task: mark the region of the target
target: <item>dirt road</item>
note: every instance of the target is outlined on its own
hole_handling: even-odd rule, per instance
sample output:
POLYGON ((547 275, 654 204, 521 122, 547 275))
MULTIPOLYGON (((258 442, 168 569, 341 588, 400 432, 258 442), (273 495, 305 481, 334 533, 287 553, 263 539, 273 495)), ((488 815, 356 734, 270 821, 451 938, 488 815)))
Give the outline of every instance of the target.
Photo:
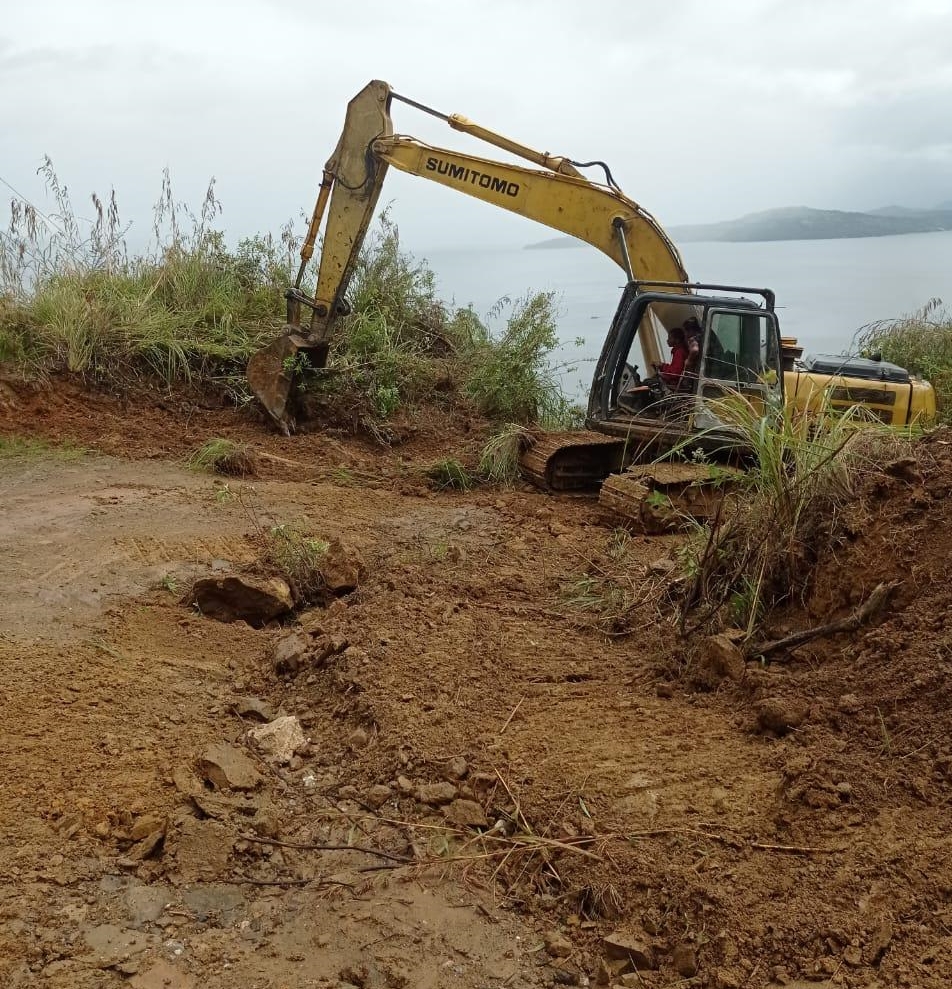
MULTIPOLYGON (((935 773, 943 745, 896 732, 889 752, 850 725, 861 715, 810 701, 808 679, 781 666, 748 672, 746 682, 698 691, 649 566, 672 551, 673 541, 620 535, 586 501, 552 499, 525 489, 429 492, 411 467, 433 450, 416 440, 385 454, 327 435, 285 442, 242 429, 278 458, 261 479, 225 481, 178 466, 182 451, 222 432, 223 414, 139 409, 130 427, 138 446, 122 457, 35 450, 0 459, 0 669, 0 806, 0 980, 4 985, 93 986, 542 986, 607 981, 643 986, 890 985, 945 985, 952 970, 952 867, 948 866, 947 783, 935 773), (212 622, 180 602, 191 580, 253 561, 260 526, 306 519, 311 530, 356 547, 367 573, 354 595, 299 616, 297 630, 333 646, 320 663, 277 671, 272 651, 292 629, 212 622), (311 743, 285 767, 268 765, 243 744, 256 713, 296 715, 311 743), (212 790, 202 769, 209 747, 225 742, 252 761, 257 778, 246 788, 212 790), (607 634, 589 608, 606 572, 636 600, 627 634, 607 634), (771 696, 805 703, 801 726, 781 737, 757 729, 756 704, 771 696)), ((124 409, 101 398, 93 417, 74 394, 46 401, 47 417, 8 416, 3 432, 53 436, 121 454, 124 409)), ((868 710, 861 683, 824 686, 868 710)))

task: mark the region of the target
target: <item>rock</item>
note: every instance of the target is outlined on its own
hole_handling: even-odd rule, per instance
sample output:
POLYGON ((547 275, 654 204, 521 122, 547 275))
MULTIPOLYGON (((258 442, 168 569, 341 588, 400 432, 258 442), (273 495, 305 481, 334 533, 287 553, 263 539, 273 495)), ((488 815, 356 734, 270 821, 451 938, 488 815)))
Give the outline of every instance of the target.
POLYGON ((232 708, 239 717, 246 718, 253 718, 263 722, 273 721, 276 715, 273 707, 268 702, 256 697, 240 697, 233 703, 232 708))
POLYGON ((659 698, 666 699, 671 699, 674 695, 674 686, 669 683, 662 682, 657 684, 656 689, 656 694, 659 698))
POLYGON ((221 577, 204 578, 196 581, 185 602, 197 607, 202 614, 211 618, 228 623, 243 620, 254 626, 261 626, 272 620, 293 610, 294 603, 290 587, 284 580, 275 577, 259 578, 243 575, 232 574, 221 577))
POLYGON ((692 978, 697 974, 698 966, 696 951, 693 946, 687 943, 681 943, 676 945, 672 953, 672 961, 677 972, 684 978, 692 978))
POLYGON ((475 829, 487 828, 489 823, 483 808, 480 804, 473 800, 463 799, 454 799, 445 810, 447 820, 460 827, 475 829))
POLYGON ((133 846, 129 851, 129 856, 136 861, 143 861, 151 856, 158 851, 164 840, 165 834, 164 826, 163 829, 152 832, 133 846))
POLYGON ((157 832, 165 833, 166 823, 164 819, 154 815, 144 815, 137 819, 130 832, 130 838, 134 841, 139 841, 157 832))
POLYGON ((636 936, 621 932, 616 932, 605 937, 602 942, 606 956, 610 959, 629 961, 637 969, 653 969, 657 966, 652 948, 648 942, 636 936))
POLYGON ((761 730, 773 732, 779 737, 801 726, 807 714, 806 707, 793 701, 784 700, 777 698, 768 698, 759 702, 756 708, 758 725, 761 730))
POLYGON ((205 750, 200 763, 200 769, 205 778, 218 789, 252 790, 261 783, 262 778, 251 759, 242 751, 236 747, 227 743, 214 743, 205 750))
POLYGON ((262 726, 248 730, 247 738, 269 761, 279 764, 287 764, 297 750, 306 744, 307 740, 297 718, 292 716, 284 716, 262 726))
POLYGON ((467 761, 463 756, 457 756, 448 760, 443 767, 443 774, 446 779, 452 781, 457 781, 461 780, 467 775, 469 768, 467 761))
POLYGON ((384 805, 392 796, 392 792, 390 787, 384 784, 379 784, 372 787, 364 793, 363 802, 370 807, 374 809, 378 809, 384 805))
POLYGON ((862 704, 857 695, 850 693, 846 693, 839 697, 837 703, 837 708, 841 713, 850 714, 856 714, 861 710, 862 704))
POLYGON ((545 949, 551 957, 558 958, 567 958, 573 953, 573 947, 572 942, 558 931, 550 931, 545 935, 544 942, 545 949))
POLYGON ((451 803, 457 796, 457 788, 449 782, 438 782, 429 784, 423 784, 418 788, 416 796, 419 802, 431 805, 437 806, 451 803))
POLYGON ((278 675, 295 674, 306 662, 311 643, 304 633, 297 631, 283 636, 274 645, 271 655, 272 666, 278 675))
POLYGON ((320 565, 321 574, 326 588, 334 596, 340 596, 349 593, 357 588, 364 572, 364 564, 358 552, 352 547, 335 538, 330 541, 327 551, 320 565))
POLYGON ((396 782, 396 786, 399 793, 403 796, 409 796, 413 794, 415 787, 411 780, 402 775, 397 777, 396 782))
POLYGON ((82 929, 83 937, 90 950, 89 960, 96 968, 109 968, 117 965, 134 955, 144 951, 150 946, 150 937, 135 931, 126 930, 110 923, 96 926, 86 926, 82 929))
POLYGON ((708 674, 716 681, 725 678, 735 681, 743 680, 746 670, 744 654, 727 633, 719 633, 703 638, 698 646, 698 660, 704 672, 708 674))

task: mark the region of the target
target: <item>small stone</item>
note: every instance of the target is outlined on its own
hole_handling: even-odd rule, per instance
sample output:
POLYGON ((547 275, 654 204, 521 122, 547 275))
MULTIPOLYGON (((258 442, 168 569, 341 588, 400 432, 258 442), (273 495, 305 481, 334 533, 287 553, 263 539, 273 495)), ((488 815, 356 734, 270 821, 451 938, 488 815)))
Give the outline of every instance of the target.
POLYGON ((693 978, 697 973, 698 965, 696 952, 693 946, 687 943, 679 943, 674 949, 672 953, 672 961, 677 972, 684 978, 693 978))
POLYGON ((352 732, 348 738, 348 744, 350 748, 355 749, 365 748, 369 742, 369 735, 365 729, 359 727, 352 732))
MULTIPOLYGON (((283 676, 296 673, 305 663, 311 644, 304 633, 297 631, 286 635, 277 641, 272 649, 271 658, 272 667, 279 676, 283 676)), ((269 721, 274 719, 268 717, 269 721)))
POLYGON ((801 726, 806 717, 806 708, 802 705, 792 701, 787 701, 777 698, 767 698, 757 704, 757 722, 760 729, 781 736, 801 726))
POLYGON ((409 796, 413 794, 415 787, 411 780, 402 775, 397 777, 396 782, 396 787, 399 793, 403 796, 409 796))
POLYGON ((247 738, 269 761, 281 765, 289 762, 297 749, 305 745, 307 740, 298 719, 292 716, 284 716, 259 727, 247 730, 247 738))
POLYGON ((736 643, 725 632, 705 637, 700 643, 698 649, 698 659, 703 669, 716 680, 726 678, 735 681, 743 680, 746 671, 745 658, 743 653, 736 643))
POLYGON ((330 541, 328 548, 320 564, 320 570, 325 586, 332 596, 339 597, 356 589, 364 573, 364 565, 359 553, 354 548, 335 538, 330 541))
POLYGON ((377 784, 364 793, 364 803, 374 809, 378 809, 384 805, 392 796, 392 792, 390 787, 384 784, 377 784))
POLYGON ((862 704, 857 695, 852 693, 846 693, 839 697, 837 703, 837 709, 844 714, 856 714, 861 710, 862 704))
POLYGON ((447 761, 443 768, 443 774, 446 779, 453 781, 461 780, 467 775, 469 767, 466 759, 461 756, 457 756, 447 761))
POLYGON ((836 790, 838 795, 844 800, 848 800, 852 797, 853 789, 849 782, 844 781, 836 784, 836 790))
POLYGON ((445 810, 447 820, 460 827, 475 829, 487 828, 489 823, 482 806, 475 801, 464 799, 454 799, 445 810))
POLYGON ((557 931, 551 931, 545 935, 544 941, 545 949, 551 957, 558 958, 567 958, 573 953, 573 946, 570 940, 557 931))
POLYGON ((843 960, 846 965, 853 968, 859 968, 862 964, 862 953, 859 947, 855 946, 849 946, 844 951, 843 956, 843 960))
POLYGON ((217 789, 252 790, 261 783, 262 778, 251 759, 241 750, 227 743, 216 743, 208 747, 203 754, 200 767, 205 778, 217 789))
POLYGON ((417 791, 417 800, 422 803, 437 806, 451 803, 457 796, 457 788, 448 781, 420 785, 417 791))
POLYGON ((656 694, 659 698, 666 699, 671 699, 674 695, 674 688, 672 684, 668 683, 659 683, 656 687, 656 694))
POLYGON ((606 956, 610 959, 629 961, 637 969, 653 969, 657 966, 651 945, 644 940, 624 932, 616 932, 605 937, 602 942, 606 956))

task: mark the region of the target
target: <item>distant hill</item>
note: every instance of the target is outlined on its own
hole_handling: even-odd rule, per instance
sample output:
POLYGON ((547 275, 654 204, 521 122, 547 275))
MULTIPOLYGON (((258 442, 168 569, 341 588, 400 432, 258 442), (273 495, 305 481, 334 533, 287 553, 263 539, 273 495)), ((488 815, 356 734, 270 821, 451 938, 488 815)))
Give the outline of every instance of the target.
MULTIPOLYGON (((726 242, 746 242, 873 237, 952 230, 952 199, 932 209, 922 209, 897 206, 887 206, 864 212, 813 209, 808 207, 784 207, 751 214, 732 220, 707 224, 683 225, 670 228, 669 233, 676 242, 715 241, 726 242)), ((582 246, 582 242, 572 237, 558 237, 527 245, 527 249, 558 249, 582 246)))
POLYGON ((854 212, 812 209, 805 207, 791 207, 760 212, 720 223, 674 227, 670 232, 675 241, 763 241, 870 237, 952 230, 952 210, 910 210, 900 207, 887 207, 871 212, 854 212))

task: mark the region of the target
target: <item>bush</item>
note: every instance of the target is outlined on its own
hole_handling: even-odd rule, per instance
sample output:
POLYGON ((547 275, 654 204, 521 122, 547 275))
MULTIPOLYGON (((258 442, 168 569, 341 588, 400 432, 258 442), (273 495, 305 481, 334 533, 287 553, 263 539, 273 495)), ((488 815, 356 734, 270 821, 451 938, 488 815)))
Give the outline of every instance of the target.
POLYGON ((952 314, 942 308, 940 300, 933 300, 915 314, 897 319, 880 321, 868 325, 860 331, 859 344, 865 354, 879 354, 885 359, 906 368, 930 381, 935 388, 940 420, 952 422, 952 314))

